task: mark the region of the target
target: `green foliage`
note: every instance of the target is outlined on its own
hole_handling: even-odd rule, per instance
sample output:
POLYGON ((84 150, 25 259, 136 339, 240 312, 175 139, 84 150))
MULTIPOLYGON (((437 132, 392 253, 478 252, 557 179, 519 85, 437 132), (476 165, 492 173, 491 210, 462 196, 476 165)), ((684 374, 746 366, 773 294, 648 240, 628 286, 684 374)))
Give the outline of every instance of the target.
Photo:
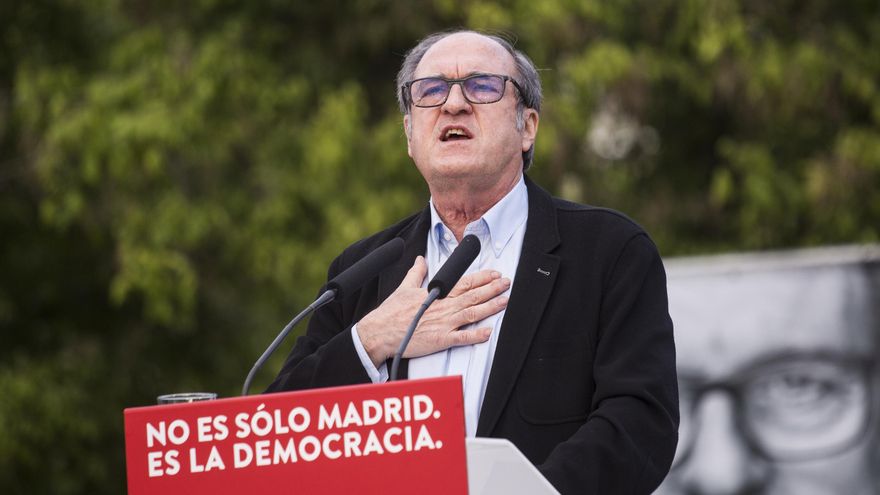
MULTIPOLYGON (((552 191, 575 200, 619 208, 649 228, 665 255, 878 240, 880 234, 880 16, 876 2, 602 0, 341 2, 139 2, 38 0, 5 2, 0 7, 0 394, 0 484, 10 493, 116 493, 124 490, 121 408, 152 403, 160 392, 205 390, 234 395, 251 364, 289 316, 306 304, 323 281, 327 264, 344 246, 424 206, 428 193, 408 157, 392 83, 402 55, 421 35, 459 25, 510 33, 540 67, 546 95, 532 176, 552 191)), ((257 387, 268 382, 283 360, 283 350, 257 379, 257 387)))

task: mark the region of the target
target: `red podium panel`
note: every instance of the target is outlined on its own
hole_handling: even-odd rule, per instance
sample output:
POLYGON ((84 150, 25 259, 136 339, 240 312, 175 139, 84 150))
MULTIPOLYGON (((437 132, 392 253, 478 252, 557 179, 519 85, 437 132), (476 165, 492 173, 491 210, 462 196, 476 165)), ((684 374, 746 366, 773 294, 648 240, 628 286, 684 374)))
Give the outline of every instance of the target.
POLYGON ((232 398, 184 404, 131 408, 124 411, 128 489, 129 495, 160 494, 164 495, 294 493, 298 494, 371 493, 467 494, 467 481, 462 391, 460 376, 333 388, 232 398))

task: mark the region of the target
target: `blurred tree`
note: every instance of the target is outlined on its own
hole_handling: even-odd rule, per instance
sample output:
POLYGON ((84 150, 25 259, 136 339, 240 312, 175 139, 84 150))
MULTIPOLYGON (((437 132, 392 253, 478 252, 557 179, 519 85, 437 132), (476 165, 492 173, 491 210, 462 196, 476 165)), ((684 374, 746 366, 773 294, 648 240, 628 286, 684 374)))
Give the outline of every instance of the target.
MULTIPOLYGON (((423 206, 428 193, 407 155, 392 83, 403 53, 424 34, 456 25, 510 33, 542 70, 546 99, 532 175, 549 189, 570 199, 619 208, 647 226, 665 254, 879 240, 880 228, 880 16, 876 2, 618 0, 470 1, 456 0, 305 2, 15 0, 0 4, 0 395, 0 485, 9 493, 118 493, 124 489, 121 408, 152 403, 159 393, 201 389, 234 395, 253 361, 293 312, 303 307, 321 284, 327 264, 344 246, 423 206)), ((284 358, 282 350, 256 382, 266 383, 284 358)))

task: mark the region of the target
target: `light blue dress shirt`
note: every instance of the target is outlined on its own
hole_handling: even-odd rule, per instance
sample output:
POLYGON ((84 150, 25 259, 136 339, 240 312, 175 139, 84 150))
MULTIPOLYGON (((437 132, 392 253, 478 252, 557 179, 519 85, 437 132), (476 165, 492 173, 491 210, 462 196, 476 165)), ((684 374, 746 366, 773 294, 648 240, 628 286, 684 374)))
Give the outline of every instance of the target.
MULTIPOLYGON (((486 327, 493 328, 489 341, 479 344, 455 347, 429 355, 411 359, 408 366, 408 377, 412 379, 445 376, 462 375, 464 406, 467 436, 474 437, 505 310, 468 326, 463 327, 458 331, 466 331, 486 327)), ((463 235, 474 234, 479 238, 482 248, 478 257, 467 270, 465 274, 487 269, 495 270, 511 280, 511 286, 503 295, 509 296, 521 252, 528 213, 528 197, 523 177, 514 188, 479 219, 467 225, 463 235)), ((431 220, 425 256, 429 272, 423 286, 434 276, 458 244, 451 230, 444 225, 431 200, 430 204, 431 220)), ((387 366, 383 363, 379 368, 375 367, 364 349, 354 326, 352 330, 353 341, 363 366, 374 383, 386 382, 388 378, 387 366)))

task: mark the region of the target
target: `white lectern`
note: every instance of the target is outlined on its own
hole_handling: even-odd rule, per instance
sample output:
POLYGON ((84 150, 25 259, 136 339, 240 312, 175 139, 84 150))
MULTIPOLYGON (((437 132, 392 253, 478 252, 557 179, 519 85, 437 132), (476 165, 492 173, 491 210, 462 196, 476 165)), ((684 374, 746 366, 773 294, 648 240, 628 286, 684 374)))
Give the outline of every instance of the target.
POLYGON ((466 443, 468 486, 470 495, 559 495, 559 493, 549 482, 510 441, 504 439, 484 438, 467 438, 466 443))

